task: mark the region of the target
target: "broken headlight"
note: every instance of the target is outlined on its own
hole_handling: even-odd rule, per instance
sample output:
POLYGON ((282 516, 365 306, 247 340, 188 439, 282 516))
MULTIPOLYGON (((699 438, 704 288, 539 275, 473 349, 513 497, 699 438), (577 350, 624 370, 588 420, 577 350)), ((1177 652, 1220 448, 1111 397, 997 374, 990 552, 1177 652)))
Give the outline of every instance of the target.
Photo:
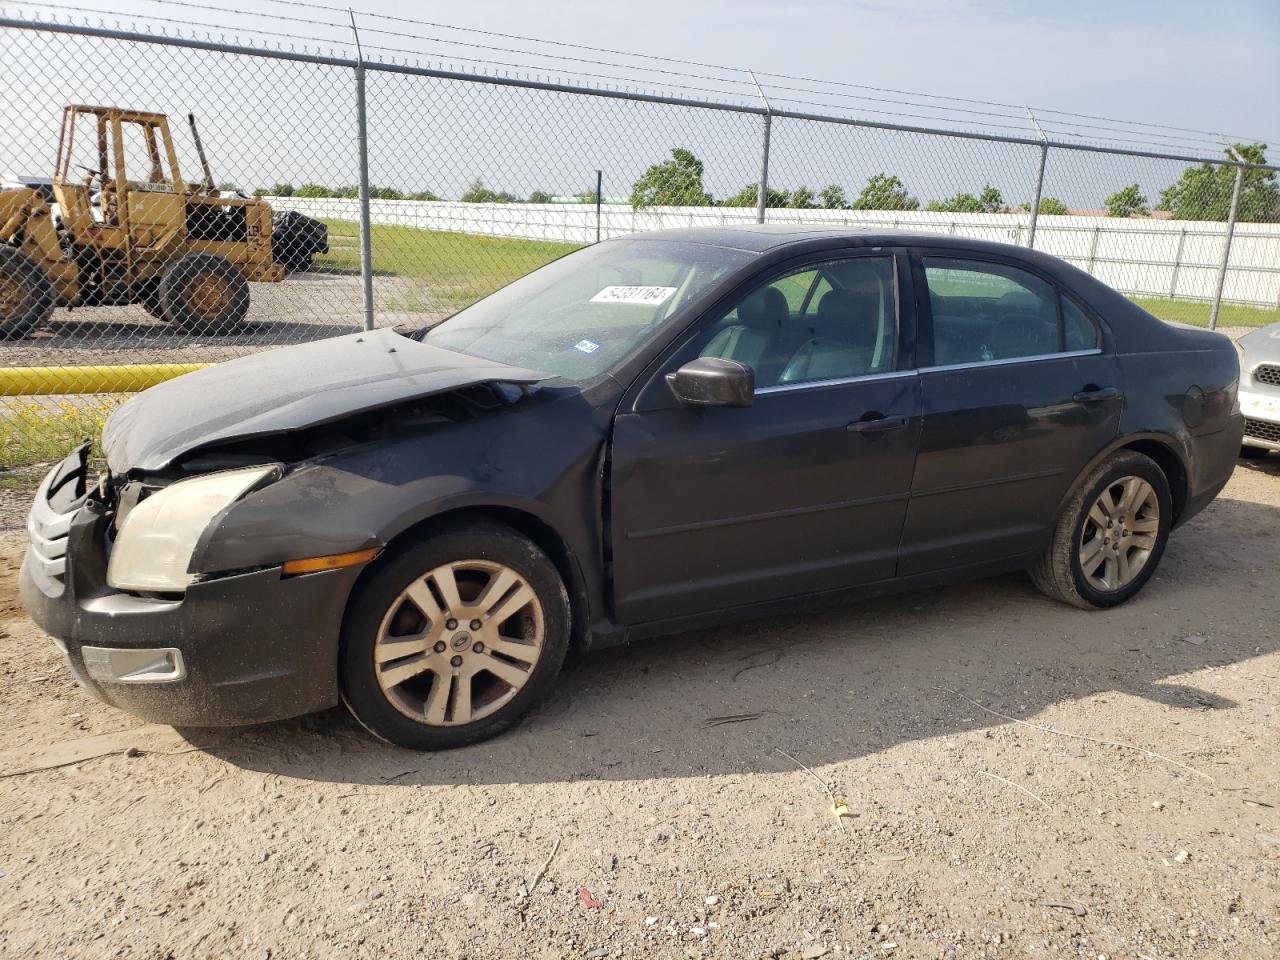
POLYGON ((279 469, 274 466, 258 466, 205 475, 173 483, 141 501, 128 512, 116 538, 108 564, 107 581, 113 588, 148 592, 182 592, 195 578, 188 570, 195 547, 201 535, 217 515, 279 469))

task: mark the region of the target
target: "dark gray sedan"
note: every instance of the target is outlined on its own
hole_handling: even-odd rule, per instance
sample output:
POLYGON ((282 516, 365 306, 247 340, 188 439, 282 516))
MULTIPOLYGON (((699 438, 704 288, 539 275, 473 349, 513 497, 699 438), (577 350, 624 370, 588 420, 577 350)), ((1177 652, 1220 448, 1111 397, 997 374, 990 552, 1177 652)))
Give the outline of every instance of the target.
POLYGON ((951 237, 789 227, 676 231, 608 241, 557 260, 425 332, 380 330, 238 359, 161 385, 126 403, 106 426, 107 473, 88 477, 85 449, 74 452, 45 478, 32 509, 20 590, 30 615, 56 639, 81 683, 107 701, 150 719, 190 725, 263 721, 345 704, 375 735, 412 748, 456 747, 500 732, 549 690, 570 647, 585 649, 734 620, 1023 569, 1046 595, 1088 610, 1130 600, 1154 573, 1171 531, 1201 510, 1226 484, 1242 442, 1238 354, 1224 336, 1166 325, 1080 270, 1041 252, 951 237))

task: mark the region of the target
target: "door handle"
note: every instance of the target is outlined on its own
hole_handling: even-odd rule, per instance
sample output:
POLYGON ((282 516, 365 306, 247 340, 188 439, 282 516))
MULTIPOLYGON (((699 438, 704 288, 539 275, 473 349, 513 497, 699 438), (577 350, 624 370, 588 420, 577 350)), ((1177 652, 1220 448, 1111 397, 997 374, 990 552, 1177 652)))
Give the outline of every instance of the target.
POLYGON ((905 428, 909 419, 905 416, 892 416, 886 417, 871 413, 862 419, 848 424, 846 428, 847 432, 866 433, 880 433, 905 428))
POLYGON ((1122 397, 1121 391, 1114 387, 1108 387, 1102 388, 1091 385, 1080 391, 1073 394, 1072 400, 1077 403, 1087 404, 1119 399, 1122 397))

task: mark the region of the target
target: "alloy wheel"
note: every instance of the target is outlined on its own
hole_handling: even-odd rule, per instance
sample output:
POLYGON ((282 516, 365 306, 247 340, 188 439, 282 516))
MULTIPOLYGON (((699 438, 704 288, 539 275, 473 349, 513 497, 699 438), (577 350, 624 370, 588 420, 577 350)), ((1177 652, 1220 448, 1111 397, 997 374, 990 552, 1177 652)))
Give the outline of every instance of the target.
POLYGON ((485 719, 510 701, 526 685, 543 651, 546 621, 536 592, 520 574, 503 564, 484 560, 465 560, 442 565, 410 583, 395 599, 382 620, 373 650, 376 679, 386 699, 401 713, 418 722, 434 726, 457 726, 485 719))
POLYGON ((1122 589, 1134 580, 1149 562, 1157 543, 1160 521, 1159 501, 1153 486, 1141 477, 1129 476, 1117 479, 1102 490, 1087 516, 1082 528, 1078 552, 1079 565, 1089 585, 1100 591, 1113 592, 1122 589))

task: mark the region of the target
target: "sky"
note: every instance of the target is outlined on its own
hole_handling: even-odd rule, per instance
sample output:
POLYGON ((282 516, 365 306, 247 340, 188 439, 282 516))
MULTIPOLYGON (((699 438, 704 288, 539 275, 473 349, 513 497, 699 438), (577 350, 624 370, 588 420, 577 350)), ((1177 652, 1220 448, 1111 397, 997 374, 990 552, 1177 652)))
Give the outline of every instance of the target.
MULTIPOLYGON (((355 9, 537 37, 780 73, 1014 103, 1255 136, 1280 136, 1280 0, 1070 0, 1063 2, 1029 0, 735 0, 733 4, 700 0, 562 0, 536 4, 523 0, 470 0, 466 3, 406 3, 395 0, 363 0, 355 9)), ((134 0, 118 4, 126 11, 134 0)))
MULTIPOLYGON (((466 4, 367 0, 353 4, 366 43, 440 49, 444 30, 368 19, 361 14, 378 14, 810 78, 1193 128, 1243 139, 1280 138, 1280 0, 1034 2, 1030 0, 815 0, 708 2, 701 0, 555 0, 469 0, 466 4), (406 42, 376 29, 419 34, 406 42)), ((642 169, 677 145, 691 146, 707 163, 708 188, 719 197, 756 178, 757 119, 749 116, 709 114, 512 91, 431 88, 408 77, 370 77, 370 142, 374 182, 456 196, 477 176, 499 189, 577 193, 604 167, 607 193, 624 195, 642 169)), ((56 102, 93 95, 152 109, 199 113, 219 171, 247 188, 279 180, 350 183, 349 79, 254 63, 247 73, 204 55, 109 50, 101 56, 116 69, 84 68, 95 56, 86 43, 23 39, 8 66, 0 56, 0 78, 12 96, 6 128, 31 128, 29 155, 0 156, 0 168, 39 169, 56 133, 56 102)), ((834 180, 856 187, 879 169, 899 171, 922 200, 996 183, 1014 203, 1027 199, 1037 150, 804 125, 775 123, 771 183, 817 187, 834 180)), ((1182 165, 1094 158, 1080 154, 1054 161, 1045 188, 1073 205, 1094 206, 1111 190, 1136 180, 1151 194, 1178 177, 1182 165)), ((265 22, 237 14, 144 0, 67 0, 68 5, 106 10, 125 27, 134 14, 216 25, 230 34, 265 22)), ((211 5, 307 17, 308 10, 261 1, 209 0, 211 5)), ((511 60, 509 53, 453 47, 454 55, 511 60)), ((1068 117, 1040 114, 1051 136, 1067 129, 1068 117)), ((767 94, 783 100, 786 80, 761 76, 767 94)), ((509 39, 451 34, 480 44, 519 46, 509 39)), ((267 21, 270 30, 305 35, 305 25, 267 21)), ((1020 116, 1000 119, 1018 136, 1031 132, 1020 116)), ((1196 152, 1217 157, 1222 148, 1209 144, 1196 152)), ((887 107, 867 100, 851 112, 887 107)), ((343 17, 337 10, 314 15, 331 21, 343 17)))
MULTIPOLYGON (((824 79, 1044 107, 1258 137, 1280 137, 1280 0, 1057 0, 736 0, 732 3, 697 0, 558 0, 547 4, 519 0, 470 0, 460 3, 355 0, 354 10, 555 40, 824 79)), ((211 19, 230 28, 252 21, 225 13, 210 15, 146 0, 83 0, 83 6, 110 10, 123 19, 135 13, 211 19)), ((209 0, 215 5, 307 15, 305 10, 264 3, 245 5, 227 0, 209 0)))

